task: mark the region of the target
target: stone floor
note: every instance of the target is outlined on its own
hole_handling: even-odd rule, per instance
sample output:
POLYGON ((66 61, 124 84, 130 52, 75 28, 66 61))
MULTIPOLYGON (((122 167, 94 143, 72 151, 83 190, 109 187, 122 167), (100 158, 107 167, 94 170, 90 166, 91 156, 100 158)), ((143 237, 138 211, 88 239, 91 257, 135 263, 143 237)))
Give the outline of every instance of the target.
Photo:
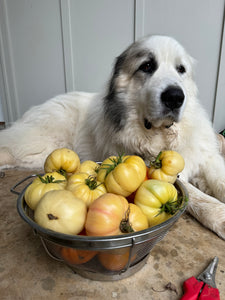
MULTIPOLYGON (((225 257, 224 252, 225 242, 201 225, 189 215, 185 213, 177 222, 161 242, 156 245, 151 252, 148 260, 141 270, 130 277, 112 282, 95 281, 84 278, 76 274, 64 264, 54 260, 47 255, 38 236, 34 234, 30 226, 23 221, 17 212, 16 206, 17 196, 10 192, 10 188, 26 176, 36 172, 13 170, 5 170, 5 174, 0 176, 0 200, 1 204, 0 217, 0 299, 5 300, 58 299, 62 300, 79 299, 99 299, 103 300, 110 299, 171 300, 181 299, 183 281, 191 276, 197 276, 207 265, 214 256, 218 256, 219 260, 216 277, 216 282, 220 292, 221 300, 225 298, 225 257), (164 288, 169 283, 173 284, 174 290, 164 288)), ((17 189, 22 191, 22 186, 17 189)))

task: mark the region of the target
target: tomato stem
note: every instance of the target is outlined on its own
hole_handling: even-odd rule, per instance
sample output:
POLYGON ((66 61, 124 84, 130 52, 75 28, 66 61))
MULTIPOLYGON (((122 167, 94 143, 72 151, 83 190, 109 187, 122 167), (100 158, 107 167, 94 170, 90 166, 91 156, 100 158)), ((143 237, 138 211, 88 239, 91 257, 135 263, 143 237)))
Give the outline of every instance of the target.
POLYGON ((181 205, 184 201, 185 204, 183 205, 187 205, 188 199, 189 198, 185 197, 181 196, 182 197, 178 197, 178 199, 174 201, 169 201, 164 204, 160 207, 160 211, 156 216, 160 215, 163 211, 164 212, 168 214, 173 215, 178 211, 181 209, 181 205))
POLYGON ((122 233, 130 233, 134 232, 134 231, 129 221, 130 207, 129 207, 126 212, 125 214, 125 218, 123 219, 122 220, 120 224, 120 229, 122 233))
POLYGON ((40 179, 41 182, 45 184, 52 183, 58 183, 65 182, 65 180, 55 180, 55 178, 51 175, 43 176, 43 177, 37 174, 36 176, 40 179))
POLYGON ((85 179, 85 184, 90 188, 88 189, 92 190, 96 189, 99 185, 103 184, 101 183, 98 184, 96 178, 96 177, 90 175, 89 177, 85 179))
POLYGON ((156 169, 160 169, 162 166, 162 159, 161 161, 160 157, 162 153, 162 151, 160 151, 155 160, 150 162, 150 166, 152 166, 156 169))
POLYGON ((61 169, 57 171, 58 173, 62 175, 66 178, 67 178, 67 172, 63 169, 61 169))
POLYGON ((107 171, 105 177, 112 171, 116 168, 116 166, 123 162, 123 160, 124 154, 120 154, 115 158, 110 158, 110 162, 111 160, 112 164, 102 164, 101 168, 104 169, 108 170, 107 171))

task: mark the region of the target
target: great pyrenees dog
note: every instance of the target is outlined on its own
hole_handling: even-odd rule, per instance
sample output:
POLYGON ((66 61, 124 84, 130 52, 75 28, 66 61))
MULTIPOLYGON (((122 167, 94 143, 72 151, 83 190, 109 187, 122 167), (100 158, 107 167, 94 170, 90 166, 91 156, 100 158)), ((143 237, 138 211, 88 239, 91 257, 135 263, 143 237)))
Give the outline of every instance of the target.
POLYGON ((197 89, 193 76, 193 65, 194 61, 180 44, 172 38, 164 36, 149 36, 134 43, 129 47, 116 59, 111 78, 102 94, 92 94, 80 92, 76 92, 58 96, 38 106, 33 107, 19 120, 14 123, 10 128, 0 131, 0 163, 1 169, 9 167, 42 168, 46 158, 55 148, 67 147, 76 151, 82 160, 92 159, 99 162, 111 155, 115 155, 119 153, 136 154, 144 158, 147 162, 157 155, 159 151, 167 149, 179 152, 185 158, 185 167, 180 176, 188 191, 190 198, 188 208, 189 212, 204 225, 225 240, 225 166, 224 159, 219 152, 218 140, 206 113, 199 103, 197 96, 197 89))

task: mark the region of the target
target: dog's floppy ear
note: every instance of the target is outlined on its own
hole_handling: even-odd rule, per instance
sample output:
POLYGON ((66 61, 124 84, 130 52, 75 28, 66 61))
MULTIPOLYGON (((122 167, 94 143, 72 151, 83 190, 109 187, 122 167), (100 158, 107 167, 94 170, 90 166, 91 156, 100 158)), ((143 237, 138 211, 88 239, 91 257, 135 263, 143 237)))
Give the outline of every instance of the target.
POLYGON ((109 82, 107 93, 104 99, 104 111, 107 118, 113 125, 115 129, 115 130, 119 131, 120 130, 125 126, 126 120, 126 107, 124 102, 123 99, 125 97, 125 93, 124 89, 121 88, 119 83, 120 81, 121 70, 123 66, 125 59, 126 54, 124 52, 117 58, 114 67, 112 74, 112 76, 109 82))

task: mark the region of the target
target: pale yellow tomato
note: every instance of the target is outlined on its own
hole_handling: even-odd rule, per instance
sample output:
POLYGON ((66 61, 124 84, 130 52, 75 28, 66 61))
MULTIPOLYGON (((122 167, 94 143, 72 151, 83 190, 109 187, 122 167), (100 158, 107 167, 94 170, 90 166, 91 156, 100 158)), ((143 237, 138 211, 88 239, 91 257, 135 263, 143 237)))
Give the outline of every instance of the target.
POLYGON ((98 180, 104 182, 107 190, 109 193, 113 193, 121 195, 125 197, 129 196, 132 193, 136 190, 145 179, 146 175, 146 167, 145 163, 141 157, 134 155, 129 156, 119 156, 117 157, 113 156, 105 160, 101 165, 98 172, 98 177, 97 175, 98 180))
POLYGON ((40 176, 34 179, 34 180, 27 188, 24 195, 25 200, 27 204, 30 208, 34 210, 42 196, 49 191, 54 190, 61 190, 65 189, 67 182, 66 178, 62 175, 57 172, 53 172, 51 173, 47 173, 43 176, 40 176))
POLYGON ((75 235, 82 231, 84 227, 87 212, 87 208, 84 202, 80 199, 75 197, 72 192, 65 190, 55 190, 47 193, 42 197, 37 206, 34 212, 34 220, 41 226, 45 228, 50 229, 57 232, 66 234, 75 235))
POLYGON ((139 206, 143 213, 148 217, 149 227, 154 226, 163 222, 170 218, 170 217, 180 209, 180 204, 178 200, 178 196, 177 191, 174 185, 164 181, 151 179, 142 183, 138 189, 135 195, 134 203, 139 206))
POLYGON ((179 173, 184 169, 185 163, 183 158, 178 152, 170 150, 165 150, 167 151, 161 151, 158 155, 155 161, 152 162, 150 167, 149 169, 148 176, 150 179, 154 179, 166 181, 172 183, 176 181, 178 173, 179 173))
POLYGON ((66 148, 59 148, 50 153, 45 162, 44 167, 45 172, 48 172, 57 171, 63 174, 72 173, 74 173, 79 170, 80 165, 80 161, 79 157, 76 152, 70 149, 66 148))

